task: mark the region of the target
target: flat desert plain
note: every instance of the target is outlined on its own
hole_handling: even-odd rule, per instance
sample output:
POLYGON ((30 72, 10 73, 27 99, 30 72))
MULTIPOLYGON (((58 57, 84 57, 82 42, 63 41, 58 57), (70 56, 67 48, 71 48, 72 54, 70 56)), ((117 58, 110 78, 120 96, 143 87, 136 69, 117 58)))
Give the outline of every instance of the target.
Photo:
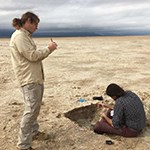
MULTIPOLYGON (((150 36, 121 36, 119 37, 88 37, 66 38, 52 38, 58 45, 58 49, 46 58, 43 62, 45 74, 45 89, 41 111, 38 119, 41 131, 47 134, 46 138, 44 136, 33 141, 33 147, 37 150, 117 150, 147 150, 150 146, 150 36), (123 87, 126 90, 130 90, 138 94, 144 105, 147 117, 147 122, 146 127, 140 136, 136 138, 127 138, 111 135, 100 135, 93 133, 92 126, 100 117, 100 113, 106 110, 96 108, 96 104, 98 101, 91 99, 95 96, 103 96, 104 100, 99 102, 101 103, 115 104, 112 100, 105 95, 105 88, 111 83, 116 83, 123 87), (114 144, 112 145, 108 145, 104 142, 107 140, 112 140, 114 144), (86 101, 80 102, 80 98, 86 101)), ((11 39, 0 39, 0 150, 15 150, 16 147, 19 125, 24 108, 24 105, 22 93, 14 74, 12 67, 10 55, 9 40, 11 39)), ((38 48, 45 47, 49 44, 50 38, 34 38, 38 48)))

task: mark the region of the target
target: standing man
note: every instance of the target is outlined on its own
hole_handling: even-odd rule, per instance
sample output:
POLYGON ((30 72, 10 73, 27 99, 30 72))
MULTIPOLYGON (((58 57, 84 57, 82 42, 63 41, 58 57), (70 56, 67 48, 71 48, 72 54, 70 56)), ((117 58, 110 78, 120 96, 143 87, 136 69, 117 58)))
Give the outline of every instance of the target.
POLYGON ((11 50, 11 54, 12 62, 15 74, 19 82, 23 92, 24 97, 25 107, 24 113, 22 118, 20 126, 19 137, 17 145, 18 150, 33 150, 31 143, 32 143, 32 136, 37 134, 39 126, 37 122, 37 118, 39 114, 41 106, 44 88, 43 84, 44 80, 44 76, 43 69, 42 60, 49 56, 57 47, 57 45, 55 42, 51 42, 48 46, 47 48, 37 50, 36 46, 32 38, 32 33, 33 33, 37 30, 38 24, 40 20, 37 15, 31 12, 25 12, 27 13, 23 14, 20 20, 21 24, 21 29, 16 31, 12 34, 10 44, 11 50))

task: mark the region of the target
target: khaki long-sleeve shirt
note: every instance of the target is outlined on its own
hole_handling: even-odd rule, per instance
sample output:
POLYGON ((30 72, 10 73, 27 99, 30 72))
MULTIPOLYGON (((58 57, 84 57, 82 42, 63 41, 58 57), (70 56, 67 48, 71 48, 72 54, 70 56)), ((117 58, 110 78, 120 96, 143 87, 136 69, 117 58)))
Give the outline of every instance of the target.
POLYGON ((44 80, 44 76, 43 69, 42 60, 48 56, 51 53, 49 49, 47 48, 37 50, 36 46, 32 38, 31 34, 27 31, 25 29, 21 28, 20 30, 17 30, 12 34, 10 42, 11 52, 11 57, 14 71, 19 82, 21 86, 32 83, 37 83, 42 84, 44 80))

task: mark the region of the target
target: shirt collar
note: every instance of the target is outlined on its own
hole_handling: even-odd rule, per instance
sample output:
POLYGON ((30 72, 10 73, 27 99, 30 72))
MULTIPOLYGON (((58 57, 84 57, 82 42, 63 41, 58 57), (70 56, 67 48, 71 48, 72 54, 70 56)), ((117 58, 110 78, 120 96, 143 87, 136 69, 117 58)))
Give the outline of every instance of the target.
POLYGON ((28 31, 23 28, 19 29, 22 31, 30 37, 32 37, 32 34, 28 31))

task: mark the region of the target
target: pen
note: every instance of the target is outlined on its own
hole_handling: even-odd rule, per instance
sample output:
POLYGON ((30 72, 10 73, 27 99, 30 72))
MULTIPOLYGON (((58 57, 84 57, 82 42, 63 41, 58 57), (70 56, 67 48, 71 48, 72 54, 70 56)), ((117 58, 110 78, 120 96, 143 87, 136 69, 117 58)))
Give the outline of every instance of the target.
POLYGON ((51 42, 54 42, 52 38, 51 37, 51 42))

